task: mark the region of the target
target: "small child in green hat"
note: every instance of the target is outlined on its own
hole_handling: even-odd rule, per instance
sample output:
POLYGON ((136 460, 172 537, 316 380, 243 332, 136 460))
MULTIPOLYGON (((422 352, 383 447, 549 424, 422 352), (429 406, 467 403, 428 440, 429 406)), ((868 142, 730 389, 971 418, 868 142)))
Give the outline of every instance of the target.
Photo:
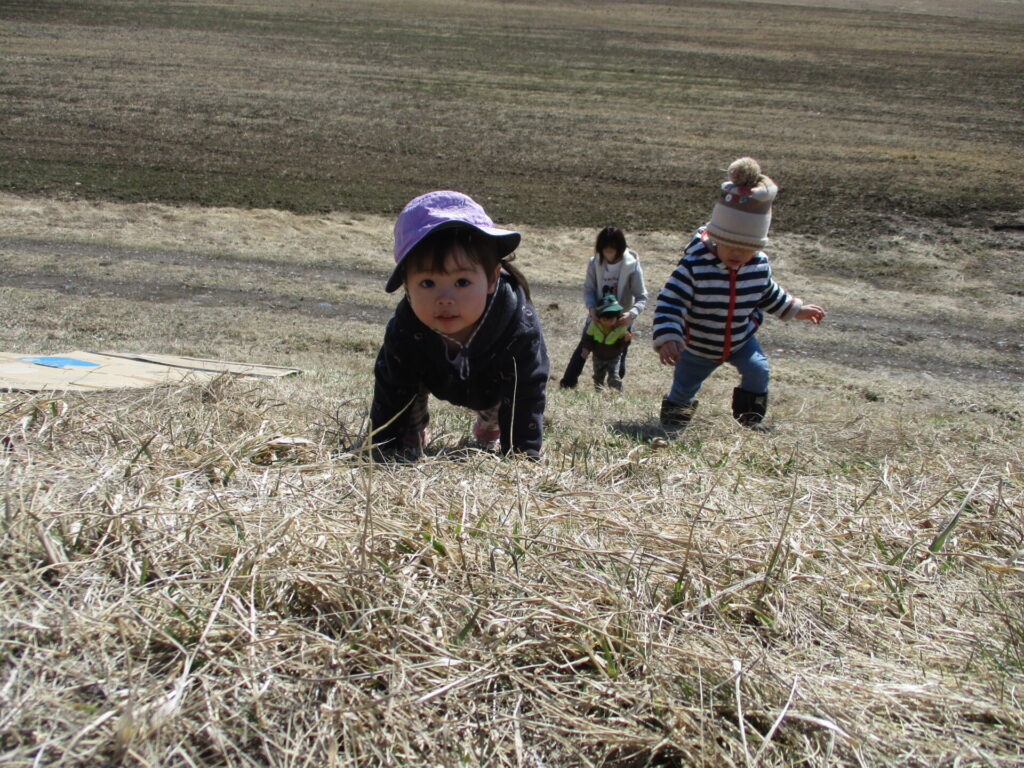
POLYGON ((582 344, 581 356, 585 359, 593 352, 593 376, 595 390, 603 390, 606 376, 608 385, 618 391, 622 390, 622 379, 620 373, 620 361, 630 343, 632 336, 627 327, 618 324, 619 319, 626 313, 614 294, 606 294, 597 308, 597 318, 588 325, 582 344))

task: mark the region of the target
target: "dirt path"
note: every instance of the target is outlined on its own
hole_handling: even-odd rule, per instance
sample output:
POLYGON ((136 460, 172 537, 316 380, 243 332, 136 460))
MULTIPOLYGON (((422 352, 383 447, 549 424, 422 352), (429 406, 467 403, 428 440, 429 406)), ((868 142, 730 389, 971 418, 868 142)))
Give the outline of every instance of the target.
MULTIPOLYGON (((365 289, 370 294, 379 290, 386 276, 383 270, 347 269, 335 262, 291 263, 224 253, 215 256, 184 250, 156 250, 23 238, 0 238, 0 286, 78 296, 101 297, 148 304, 190 303, 199 308, 246 308, 318 318, 383 323, 391 313, 392 301, 381 292, 381 302, 350 300, 342 302, 324 300, 317 287, 332 284, 365 289), (144 278, 125 278, 117 265, 130 262, 153 265, 144 278), (164 275, 160 267, 189 267, 201 271, 198 279, 181 280, 164 275), (28 266, 25 256, 59 257, 62 268, 28 266), (243 272, 258 288, 234 288, 243 272), (295 291, 295 284, 307 285, 309 290, 295 291)), ((768 325, 762 339, 774 354, 821 359, 863 370, 888 370, 899 373, 984 382, 1010 383, 1024 381, 1024 343, 1007 328, 994 330, 920 318, 909 329, 903 319, 874 312, 835 312, 829 315, 826 327, 843 342, 795 334, 777 333, 768 325)), ((578 289, 535 282, 533 289, 536 304, 542 313, 572 307, 580 300, 578 289)))
POLYGON ((33 290, 49 290, 68 295, 115 298, 144 303, 189 302, 208 307, 254 307, 272 311, 295 312, 314 317, 384 321, 390 312, 386 305, 346 301, 343 307, 316 297, 316 286, 329 283, 383 285, 386 274, 344 269, 336 264, 292 264, 257 258, 243 258, 227 254, 211 259, 208 255, 193 252, 126 248, 118 246, 9 238, 0 240, 0 258, 5 262, 0 278, 0 285, 33 290), (130 280, 75 269, 74 264, 86 260, 95 261, 115 273, 118 262, 144 262, 157 266, 176 266, 200 268, 211 279, 185 282, 160 277, 160 270, 153 270, 150 278, 130 280), (13 250, 20 254, 59 255, 69 266, 60 272, 9 265, 7 257, 13 250), (253 290, 225 287, 242 271, 258 275, 264 287, 253 290), (307 293, 284 292, 274 287, 283 278, 297 279, 311 286, 307 293))

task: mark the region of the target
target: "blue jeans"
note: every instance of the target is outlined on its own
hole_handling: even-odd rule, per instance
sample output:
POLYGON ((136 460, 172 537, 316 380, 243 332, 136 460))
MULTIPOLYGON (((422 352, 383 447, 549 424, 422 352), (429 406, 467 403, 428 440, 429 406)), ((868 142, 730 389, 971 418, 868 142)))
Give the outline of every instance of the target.
MULTIPOLYGON (((673 381, 667 399, 678 405, 688 405, 693 400, 706 378, 722 364, 716 360, 700 357, 684 349, 675 365, 673 381)), ((769 367, 767 358, 756 339, 752 336, 740 349, 732 352, 726 361, 737 369, 741 376, 741 388, 751 393, 760 394, 767 393, 769 381, 769 367)))

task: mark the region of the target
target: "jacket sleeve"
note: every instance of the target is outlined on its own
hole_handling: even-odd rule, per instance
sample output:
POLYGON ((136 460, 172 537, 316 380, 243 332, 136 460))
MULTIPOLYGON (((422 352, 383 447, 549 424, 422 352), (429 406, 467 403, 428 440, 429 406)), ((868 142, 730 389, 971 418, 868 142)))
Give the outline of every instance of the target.
POLYGON ((549 361, 546 348, 539 325, 534 325, 532 333, 525 334, 514 342, 510 349, 512 365, 505 368, 501 374, 501 396, 499 414, 502 453, 515 452, 522 453, 535 458, 540 456, 543 432, 543 419, 546 402, 546 387, 549 371, 549 361))
POLYGON ((684 318, 692 300, 694 288, 692 274, 682 259, 671 275, 659 294, 654 312, 652 338, 656 350, 669 341, 676 341, 681 344, 685 344, 684 318))
POLYGON ((648 296, 643 276, 642 266, 637 256, 636 268, 631 277, 631 288, 633 296, 633 305, 630 310, 634 319, 645 309, 648 296))
POLYGON ((585 306, 590 309, 599 305, 601 296, 598 284, 598 260, 595 254, 590 260, 587 267, 583 291, 583 297, 585 306))
POLYGON ((376 359, 374 373, 375 379, 373 399, 370 411, 370 427, 373 444, 386 448, 394 447, 406 430, 409 412, 407 406, 419 390, 418 378, 415 373, 417 367, 409 354, 399 353, 400 346, 395 325, 397 321, 393 317, 386 328, 384 341, 376 359))
POLYGON ((793 297, 773 280, 769 266, 768 284, 762 297, 758 303, 759 307, 783 320, 793 319, 804 303, 798 298, 793 297))

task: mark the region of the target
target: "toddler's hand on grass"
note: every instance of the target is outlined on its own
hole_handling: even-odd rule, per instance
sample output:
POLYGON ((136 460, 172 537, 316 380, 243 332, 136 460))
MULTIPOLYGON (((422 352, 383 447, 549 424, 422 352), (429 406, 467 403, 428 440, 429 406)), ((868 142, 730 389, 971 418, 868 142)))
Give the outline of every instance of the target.
POLYGON ((822 307, 815 305, 804 305, 796 314, 796 319, 809 320, 815 324, 819 324, 826 315, 826 311, 822 307))

